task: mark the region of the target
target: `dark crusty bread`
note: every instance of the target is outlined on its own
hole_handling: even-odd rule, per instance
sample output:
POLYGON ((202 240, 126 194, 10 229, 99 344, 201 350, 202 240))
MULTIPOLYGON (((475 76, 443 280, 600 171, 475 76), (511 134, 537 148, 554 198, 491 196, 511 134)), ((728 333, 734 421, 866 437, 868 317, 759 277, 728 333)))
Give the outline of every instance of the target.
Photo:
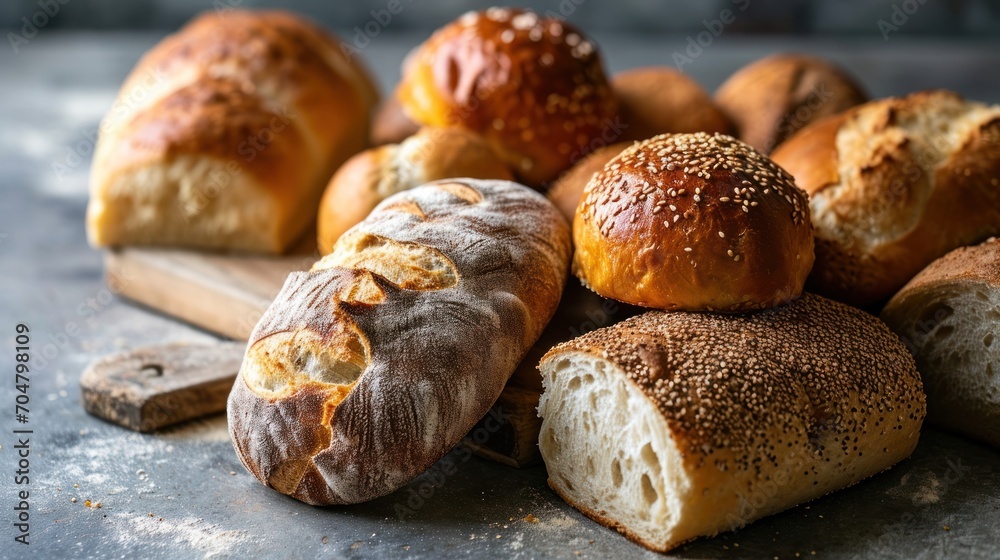
POLYGON ((813 236, 806 197, 787 173, 746 144, 722 134, 693 133, 658 136, 632 146, 610 160, 588 184, 574 221, 574 273, 598 294, 636 305, 673 310, 743 311, 775 306, 799 296, 813 261, 813 236))
POLYGON ((992 239, 980 245, 956 249, 930 264, 893 297, 881 313, 882 318, 903 340, 914 355, 927 395, 929 421, 1000 447, 1000 239, 992 239))
POLYGON ((462 178, 432 183, 387 198, 363 221, 339 238, 332 253, 318 262, 310 272, 292 274, 251 335, 246 357, 228 401, 229 429, 237 452, 245 467, 267 486, 311 504, 341 504, 365 501, 397 489, 446 454, 489 409, 527 350, 536 340, 556 308, 565 281, 571 249, 568 226, 545 197, 517 183, 462 178))
POLYGON ((407 58, 397 94, 405 114, 416 123, 438 127, 459 126, 483 134, 518 177, 531 186, 539 186, 551 182, 612 125, 617 112, 617 102, 606 76, 596 46, 571 24, 559 18, 539 15, 526 9, 490 8, 481 12, 469 12, 438 31, 407 58))
POLYGON ((611 84, 620 104, 621 123, 624 127, 618 141, 635 141, 644 140, 664 133, 715 132, 729 134, 733 132, 733 126, 729 119, 699 84, 691 78, 679 71, 669 67, 647 67, 623 71, 613 76, 611 84))
POLYGON ((321 200, 317 225, 319 251, 324 255, 330 252, 337 239, 348 229, 364 219, 383 200, 393 194, 436 180, 458 177, 513 180, 511 173, 483 138, 467 130, 456 128, 425 128, 399 144, 390 144, 369 149, 354 156, 338 170, 331 180, 321 200))
POLYGON ((356 60, 343 54, 337 41, 311 23, 286 13, 233 10, 221 18, 213 13, 200 16, 177 33, 166 38, 141 59, 120 90, 119 99, 102 123, 91 172, 87 227, 93 245, 174 245, 201 248, 279 253, 293 245, 312 226, 321 191, 338 165, 367 145, 369 117, 378 97, 373 83, 356 60))
POLYGON ((746 315, 651 311, 553 348, 540 363, 545 391, 538 406, 542 422, 540 447, 552 488, 581 512, 653 550, 664 551, 697 537, 715 535, 855 483, 886 469, 909 455, 915 447, 925 412, 925 399, 912 357, 880 320, 859 310, 809 293, 786 306, 746 315))
POLYGON ((796 184, 810 194, 811 215, 816 231, 816 262, 808 284, 809 290, 855 305, 881 304, 932 261, 957 247, 977 243, 1000 233, 1000 107, 966 101, 952 91, 929 91, 875 101, 810 125, 788 140, 771 157, 795 177, 796 184))
POLYGON ((820 58, 798 54, 778 54, 761 59, 737 71, 716 91, 715 100, 736 126, 738 137, 763 153, 768 154, 795 132, 815 121, 838 113, 868 100, 868 96, 853 77, 840 68, 820 58))

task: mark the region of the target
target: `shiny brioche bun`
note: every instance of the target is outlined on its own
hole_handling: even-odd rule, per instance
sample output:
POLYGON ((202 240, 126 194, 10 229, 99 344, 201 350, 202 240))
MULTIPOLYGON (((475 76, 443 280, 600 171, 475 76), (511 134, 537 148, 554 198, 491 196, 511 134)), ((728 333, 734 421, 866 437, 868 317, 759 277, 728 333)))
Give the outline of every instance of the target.
POLYGON ((636 305, 672 310, 741 312, 780 305, 799 296, 814 260, 813 237, 807 195, 796 187, 790 175, 749 146, 727 135, 695 133, 658 136, 630 147, 614 158, 588 184, 572 225, 576 250, 573 262, 574 275, 600 295, 636 305))
POLYGON ((547 198, 557 207, 570 224, 573 221, 577 207, 582 197, 587 184, 595 174, 603 170, 606 163, 632 144, 631 142, 620 142, 596 149, 578 161, 555 182, 553 186, 546 194, 547 198))
POLYGON ((617 114, 617 104, 595 45, 573 26, 563 21, 520 9, 491 8, 481 12, 470 12, 438 31, 408 57, 397 94, 404 112, 412 121, 431 126, 459 126, 482 134, 522 181, 536 187, 552 181, 572 164, 573 160, 609 127, 617 114))

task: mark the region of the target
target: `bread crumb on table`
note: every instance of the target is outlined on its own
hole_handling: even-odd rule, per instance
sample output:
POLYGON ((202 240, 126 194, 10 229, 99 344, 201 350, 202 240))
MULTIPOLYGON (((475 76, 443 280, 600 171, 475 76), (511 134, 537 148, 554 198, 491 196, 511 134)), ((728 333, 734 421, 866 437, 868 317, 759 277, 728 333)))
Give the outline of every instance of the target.
POLYGON ((528 522, 531 523, 539 523, 540 519, 533 515, 534 514, 528 513, 523 519, 528 522))

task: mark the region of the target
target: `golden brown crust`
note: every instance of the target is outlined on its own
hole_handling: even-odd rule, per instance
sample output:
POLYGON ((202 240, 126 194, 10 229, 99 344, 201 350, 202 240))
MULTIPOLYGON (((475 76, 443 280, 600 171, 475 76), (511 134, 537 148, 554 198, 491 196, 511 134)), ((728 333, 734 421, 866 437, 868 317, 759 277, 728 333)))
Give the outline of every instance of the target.
POLYGON ((778 54, 759 60, 739 70, 720 86, 715 95, 716 102, 735 124, 740 139, 766 154, 773 150, 796 131, 817 120, 843 111, 869 99, 856 80, 839 67, 819 58, 797 54, 778 54))
POLYGON ((241 460, 256 477, 268 485, 311 504, 356 503, 392 492, 434 463, 460 441, 495 401, 507 380, 554 312, 565 280, 570 250, 569 228, 545 198, 520 185, 504 181, 461 179, 428 184, 388 198, 308 273, 293 274, 251 335, 248 353, 229 400, 230 431, 241 460))
POLYGON ((221 18, 216 13, 200 16, 146 54, 123 85, 118 102, 103 122, 91 176, 92 207, 88 224, 91 240, 97 245, 180 242, 198 247, 237 248, 272 252, 283 250, 310 226, 316 203, 329 176, 344 161, 366 145, 369 114, 377 99, 376 89, 359 62, 345 56, 332 38, 311 24, 287 13, 233 10, 221 18), (159 207, 148 201, 174 198, 180 207, 195 189, 201 198, 214 199, 219 195, 205 186, 207 175, 214 175, 229 188, 240 189, 241 194, 222 197, 230 203, 223 207, 204 209, 179 223, 170 205, 159 207), (123 228, 121 215, 155 213, 161 218, 123 228), (255 241, 246 247, 237 241, 240 227, 253 240, 263 228, 272 236, 265 245, 255 241), (270 223, 260 223, 258 207, 273 206, 270 223), (213 222, 230 224, 224 235, 211 236, 213 222), (203 232, 195 235, 177 235, 179 229, 203 232))
POLYGON ((636 305, 673 310, 743 311, 774 306, 798 297, 813 261, 813 238, 805 193, 795 186, 790 176, 752 148, 726 135, 697 133, 658 136, 627 149, 609 162, 588 185, 574 221, 574 273, 598 294, 636 305))
MULTIPOLYGON (((652 311, 552 348, 539 365, 546 374, 559 376, 558 362, 582 353, 607 363, 643 392, 666 422, 667 434, 682 458, 683 473, 670 473, 676 501, 671 505, 669 542, 650 542, 618 526, 620 521, 586 507, 580 511, 655 550, 667 550, 698 536, 712 535, 837 490, 881 471, 908 456, 915 447, 926 410, 925 395, 911 355, 883 323, 865 312, 807 293, 801 298, 783 307, 740 316, 718 314, 652 311), (783 478, 780 492, 761 493, 761 486, 783 478), (746 502, 753 498, 755 506, 746 514, 746 502)), ((575 493, 561 486, 560 473, 551 472, 549 482, 564 499, 575 493)))
POLYGON ((537 186, 550 182, 571 165, 575 153, 580 154, 612 124, 618 105, 608 83, 595 45, 573 26, 559 19, 546 17, 521 9, 491 8, 481 12, 470 12, 438 31, 412 54, 404 66, 402 81, 397 92, 404 111, 416 122, 437 127, 458 126, 483 134, 517 176, 530 185, 537 186))
POLYGON ((660 134, 702 132, 732 134, 733 126, 728 118, 696 81, 676 70, 665 67, 645 67, 617 73, 610 82, 619 100, 622 123, 626 126, 620 140, 625 141, 635 141, 644 140, 660 134))
POLYGON ((871 102, 803 129, 777 149, 772 158, 794 176, 798 185, 810 194, 811 211, 816 231, 816 265, 809 280, 810 289, 832 298, 859 306, 884 302, 930 262, 957 247, 975 243, 1000 232, 1000 107, 967 102, 956 94, 944 91, 930 91, 871 102))
POLYGON ((460 177, 512 180, 512 176, 504 164, 483 139, 474 133, 461 129, 424 128, 399 145, 387 145, 370 149, 353 157, 332 178, 320 203, 318 223, 318 246, 322 255, 329 253, 337 239, 351 227, 360 222, 383 200, 393 194, 436 180, 460 177))
POLYGON ((568 222, 572 222, 587 184, 595 174, 603 170, 605 164, 632 144, 628 142, 622 142, 600 148, 590 153, 576 163, 556 181, 553 187, 546 194, 547 198, 556 205, 568 222))
POLYGON ((386 144, 397 144, 402 142, 419 131, 420 126, 407 116, 398 100, 398 96, 394 93, 385 100, 376 112, 373 122, 371 136, 372 145, 379 146, 386 144))

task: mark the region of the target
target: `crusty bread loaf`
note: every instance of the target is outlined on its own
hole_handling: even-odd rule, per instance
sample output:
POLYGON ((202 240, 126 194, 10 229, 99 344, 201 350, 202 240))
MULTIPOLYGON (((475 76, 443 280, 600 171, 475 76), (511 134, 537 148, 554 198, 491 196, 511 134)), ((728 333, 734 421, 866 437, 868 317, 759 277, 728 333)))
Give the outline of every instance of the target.
POLYGON ((462 178, 428 184, 387 198, 363 221, 339 239, 332 253, 319 261, 310 272, 292 274, 251 335, 244 362, 228 401, 229 429, 237 452, 245 467, 267 486, 311 504, 356 503, 389 493, 425 470, 457 444, 495 401, 522 357, 536 340, 556 308, 566 278, 571 247, 568 226, 545 197, 516 183, 462 178))
POLYGON ((704 89, 691 78, 677 70, 666 67, 644 67, 621 72, 612 77, 611 84, 620 104, 621 123, 624 127, 618 140, 625 141, 644 140, 664 133, 715 132, 729 134, 733 132, 733 125, 704 89))
POLYGON ((736 126, 738 137, 763 153, 768 154, 796 131, 815 121, 838 113, 868 100, 867 96, 856 80, 842 69, 820 58, 798 54, 778 54, 761 59, 739 70, 721 85, 715 95, 715 100, 736 126))
POLYGON ((571 506, 649 548, 663 552, 695 537, 714 535, 850 485, 879 472, 908 456, 916 445, 925 409, 925 399, 912 357, 881 321, 859 310, 809 293, 787 306, 743 316, 679 312, 650 312, 553 348, 540 363, 545 390, 538 408, 543 421, 539 445, 552 486, 571 506))
POLYGON ((881 315, 891 329, 900 336, 914 355, 927 395, 929 421, 1000 447, 1000 239, 992 239, 980 245, 956 249, 930 264, 892 298, 881 315))
POLYGON ((568 341, 590 331, 611 325, 645 311, 645 309, 603 298, 572 281, 566 285, 558 307, 546 328, 515 370, 490 414, 477 425, 492 435, 483 442, 465 440, 474 452, 492 460, 518 467, 525 467, 539 462, 538 439, 541 421, 537 414, 538 402, 543 387, 537 366, 542 357, 557 344, 568 341), (507 419, 501 426, 496 426, 498 416, 507 419))
POLYGON ((321 200, 317 225, 319 250, 324 255, 330 252, 337 239, 348 229, 361 221, 383 200, 391 195, 435 180, 458 177, 510 180, 514 177, 484 139, 471 132, 456 128, 425 128, 399 144, 392 144, 370 149, 356 155, 340 168, 331 180, 321 200))
POLYGON ((976 243, 1000 232, 1000 107, 965 101, 956 94, 945 91, 929 91, 871 102, 811 125, 785 142, 771 157, 794 176, 797 185, 809 193, 811 213, 816 232, 816 263, 808 283, 809 290, 855 305, 882 304, 930 262, 957 247, 976 243))
POLYGON ((630 146, 631 142, 621 142, 599 148, 578 161, 555 182, 553 186, 545 195, 553 202, 567 220, 572 222, 586 186, 596 173, 602 171, 606 163, 630 146))
POLYGON ((407 58, 397 94, 407 116, 419 124, 442 127, 457 126, 472 130, 484 136, 523 182, 536 187, 551 182, 610 127, 617 112, 617 102, 606 77, 596 46, 572 25, 559 18, 543 16, 523 9, 492 8, 479 12, 469 12, 438 31, 407 58))
POLYGON ((632 146, 613 158, 588 184, 573 224, 574 245, 573 272, 588 286, 602 296, 637 305, 674 310, 744 311, 775 306, 799 296, 813 261, 813 237, 806 194, 797 188, 788 174, 746 144, 722 134, 693 133, 658 136, 632 146))
POLYGON ((354 59, 343 54, 336 40, 306 21, 285 13, 232 10, 223 17, 213 13, 200 16, 176 34, 163 40, 139 62, 121 89, 118 100, 102 124, 91 173, 87 232, 93 245, 176 245, 189 247, 279 253, 300 239, 314 221, 317 202, 330 175, 344 160, 365 147, 371 110, 378 96, 367 74, 354 59))

